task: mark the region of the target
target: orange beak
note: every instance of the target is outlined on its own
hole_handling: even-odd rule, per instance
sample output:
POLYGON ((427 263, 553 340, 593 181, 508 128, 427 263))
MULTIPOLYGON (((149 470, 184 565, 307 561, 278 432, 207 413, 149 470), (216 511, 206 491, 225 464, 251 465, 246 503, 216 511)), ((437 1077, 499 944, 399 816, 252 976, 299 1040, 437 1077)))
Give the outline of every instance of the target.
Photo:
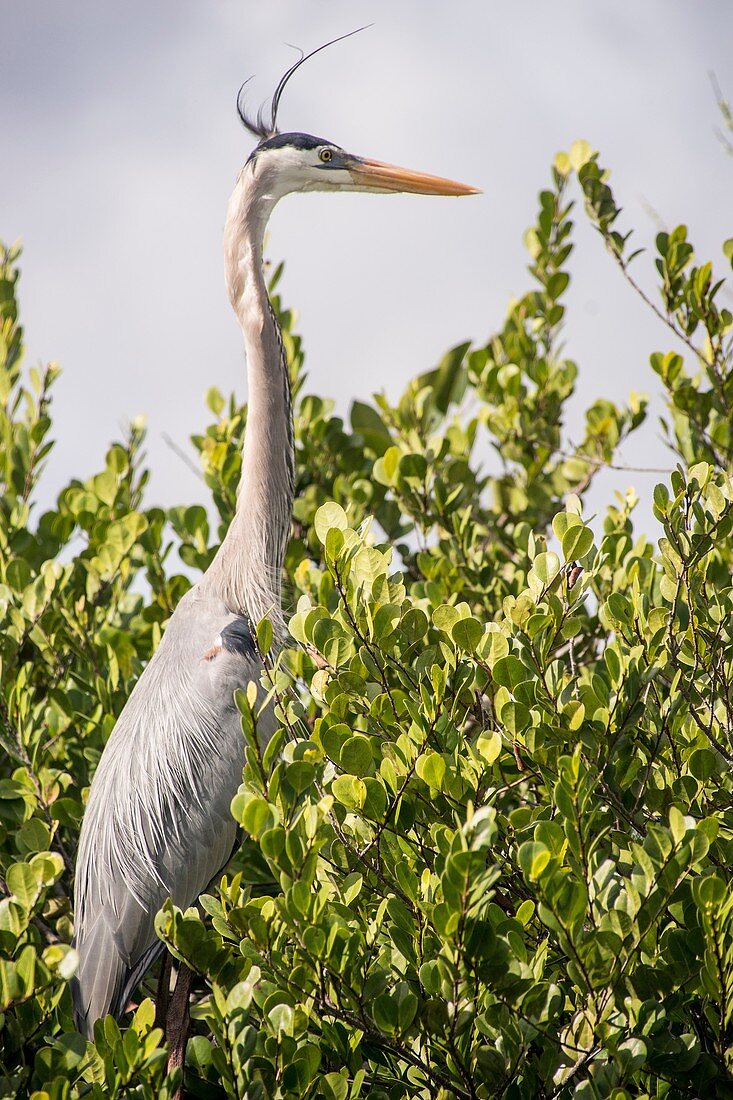
POLYGON ((480 194, 480 189, 455 181, 406 169, 366 158, 354 157, 349 159, 348 170, 355 184, 365 190, 391 193, 404 192, 428 195, 457 196, 480 194))

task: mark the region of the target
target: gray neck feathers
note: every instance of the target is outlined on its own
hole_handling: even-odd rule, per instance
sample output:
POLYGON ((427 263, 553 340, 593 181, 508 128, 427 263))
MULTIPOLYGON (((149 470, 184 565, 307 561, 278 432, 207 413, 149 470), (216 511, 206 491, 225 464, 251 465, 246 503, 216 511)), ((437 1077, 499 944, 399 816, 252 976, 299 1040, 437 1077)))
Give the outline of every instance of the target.
POLYGON ((248 375, 248 410, 236 511, 224 540, 205 578, 232 611, 247 613, 254 623, 269 615, 278 636, 283 630, 281 603, 281 572, 290 532, 294 485, 294 449, 292 408, 287 363, 279 328, 270 305, 262 269, 262 250, 265 227, 276 200, 246 166, 240 176, 229 204, 224 240, 225 272, 229 296, 243 332, 248 375))

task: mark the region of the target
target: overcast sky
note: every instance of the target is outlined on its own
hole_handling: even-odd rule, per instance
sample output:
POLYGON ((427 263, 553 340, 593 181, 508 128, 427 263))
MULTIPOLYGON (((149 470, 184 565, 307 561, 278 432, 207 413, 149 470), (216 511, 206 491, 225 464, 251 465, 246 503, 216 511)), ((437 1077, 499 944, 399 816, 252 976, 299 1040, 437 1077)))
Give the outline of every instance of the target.
MULTIPOLYGON (((182 445, 207 421, 202 394, 211 385, 246 396, 241 337, 224 292, 220 241, 228 194, 252 143, 233 110, 237 87, 253 72, 252 102, 265 99, 293 55, 286 42, 308 49, 368 21, 375 27, 322 54, 300 72, 283 97, 280 126, 322 134, 351 151, 464 180, 485 190, 475 199, 308 195, 288 197, 273 216, 268 254, 287 261, 284 296, 298 311, 312 389, 348 408, 350 400, 383 388, 394 398, 410 376, 433 365, 447 347, 467 337, 479 342, 500 325, 509 299, 529 286, 521 240, 555 153, 582 136, 601 150, 629 225, 639 228, 639 244, 651 244, 658 227, 687 222, 701 258, 713 258, 725 273, 719 243, 733 234, 733 164, 715 136, 717 117, 709 70, 733 99, 733 4, 728 0, 503 1, 359 0, 350 3, 163 0, 127 3, 30 0, 4 8, 0 100, 3 123, 3 167, 0 176, 0 238, 25 241, 21 298, 30 361, 56 359, 65 371, 55 391, 55 449, 46 481, 45 502, 71 477, 98 470, 106 446, 138 412, 148 415, 151 503, 173 504, 201 498, 201 484, 162 440, 165 433, 182 445)), ((580 381, 569 429, 578 426, 582 408, 600 395, 621 401, 630 389, 657 391, 648 353, 670 347, 670 337, 623 284, 595 234, 579 226, 566 335, 568 353, 580 363, 580 381)), ((629 464, 669 464, 653 418, 622 454, 629 464)), ((630 482, 648 493, 653 477, 609 472, 593 497, 597 507, 630 482)))

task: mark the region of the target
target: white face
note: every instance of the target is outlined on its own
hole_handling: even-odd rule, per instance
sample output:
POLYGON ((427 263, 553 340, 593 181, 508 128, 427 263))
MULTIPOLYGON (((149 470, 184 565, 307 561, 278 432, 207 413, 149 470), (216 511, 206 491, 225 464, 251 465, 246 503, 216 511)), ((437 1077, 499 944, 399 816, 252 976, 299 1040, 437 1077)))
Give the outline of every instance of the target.
POLYGON ((382 194, 404 192, 432 195, 465 195, 478 193, 475 188, 454 181, 417 172, 350 154, 338 146, 321 139, 298 133, 275 135, 255 150, 245 166, 245 170, 255 182, 258 193, 276 202, 286 194, 297 191, 362 191, 382 194))
POLYGON ((260 185, 265 187, 274 197, 279 198, 291 192, 308 191, 360 190, 347 167, 347 162, 353 162, 358 158, 351 158, 339 147, 325 142, 314 148, 298 148, 292 145, 283 145, 259 150, 248 163, 248 168, 260 185))

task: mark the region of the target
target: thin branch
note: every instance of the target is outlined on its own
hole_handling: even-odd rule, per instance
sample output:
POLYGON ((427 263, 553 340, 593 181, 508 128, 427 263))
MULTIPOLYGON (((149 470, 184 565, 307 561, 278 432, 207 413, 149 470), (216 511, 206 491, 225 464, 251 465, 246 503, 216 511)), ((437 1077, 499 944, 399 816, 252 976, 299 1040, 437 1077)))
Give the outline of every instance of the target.
POLYGON ((618 471, 651 474, 658 474, 669 475, 673 471, 673 467, 638 466, 610 461, 604 459, 596 458, 579 451, 571 452, 558 450, 554 453, 563 458, 582 460, 598 468, 605 468, 618 471))
POLYGON ((186 453, 168 434, 164 432, 162 437, 167 446, 181 459, 191 472, 195 474, 199 479, 205 482, 205 476, 201 470, 191 459, 186 453))

